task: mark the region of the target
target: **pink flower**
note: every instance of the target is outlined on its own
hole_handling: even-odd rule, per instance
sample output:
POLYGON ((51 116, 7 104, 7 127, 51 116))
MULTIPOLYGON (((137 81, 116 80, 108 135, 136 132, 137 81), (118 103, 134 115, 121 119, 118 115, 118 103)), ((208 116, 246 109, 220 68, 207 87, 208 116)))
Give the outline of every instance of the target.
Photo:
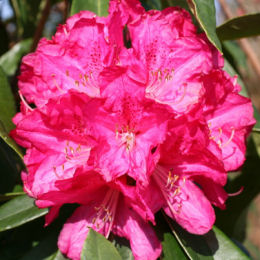
POLYGON ((19 82, 22 100, 21 111, 13 118, 17 128, 11 132, 12 137, 22 146, 27 149, 25 159, 28 173, 22 172, 25 192, 36 199, 36 205, 42 208, 51 207, 46 219, 46 226, 57 216, 61 206, 66 203, 76 203, 81 204, 63 227, 58 244, 61 251, 72 259, 79 259, 83 243, 90 227, 108 237, 110 232, 129 239, 135 259, 155 259, 160 255, 161 247, 148 221, 155 223, 154 214, 161 209, 184 228, 193 234, 204 234, 210 230, 216 218, 212 205, 224 209, 227 195, 223 188, 227 179, 227 171, 237 169, 244 162, 245 140, 254 123, 251 102, 238 94, 240 89, 235 80, 222 70, 224 60, 203 34, 198 34, 187 12, 179 8, 168 8, 162 11, 145 11, 137 0, 111 1, 108 18, 96 17, 92 12, 84 11, 69 18, 65 25, 60 26, 52 40, 42 39, 35 53, 27 55, 23 60, 19 82), (126 25, 132 47, 126 48, 123 42, 123 29, 126 25), (29 107, 22 95, 36 106, 35 110, 29 107))
POLYGON ((210 133, 209 134, 213 144, 211 149, 215 154, 217 150, 221 150, 223 160, 226 172, 235 170, 241 166, 245 159, 245 150, 246 152, 245 140, 255 123, 255 119, 252 117, 253 111, 252 105, 250 100, 238 94, 241 89, 239 85, 236 82, 236 78, 232 78, 226 73, 220 70, 213 70, 202 78, 206 92, 205 99, 205 107, 203 105, 204 115, 208 125, 210 133), (216 143, 218 147, 216 149, 216 143))
POLYGON ((87 11, 83 11, 69 18, 65 25, 59 26, 58 30, 51 40, 43 39, 39 42, 36 52, 28 55, 23 58, 21 69, 21 74, 19 77, 19 87, 22 93, 30 103, 34 103, 38 106, 42 106, 52 97, 56 97, 65 93, 69 90, 73 89, 86 94, 92 97, 98 97, 100 93, 97 81, 98 76, 104 67, 117 63, 118 53, 123 46, 123 35, 117 32, 122 31, 123 27, 120 15, 116 9, 108 18, 98 17, 94 13, 87 11))
POLYGON ((53 214, 52 210, 54 210, 54 216, 47 216, 46 218, 47 224, 55 217, 60 206, 65 203, 78 203, 81 205, 68 220, 61 231, 58 243, 60 250, 71 259, 80 259, 80 254, 89 229, 92 228, 103 235, 107 238, 111 232, 119 236, 122 236, 130 240, 130 243, 135 259, 149 259, 147 258, 155 259, 161 254, 161 246, 153 230, 148 223, 137 214, 136 211, 144 211, 137 198, 133 187, 127 185, 125 177, 119 179, 115 182, 105 182, 96 172, 88 172, 79 170, 72 178, 64 180, 59 180, 54 183, 59 189, 38 196, 36 203, 39 207, 53 207, 49 215, 53 214))

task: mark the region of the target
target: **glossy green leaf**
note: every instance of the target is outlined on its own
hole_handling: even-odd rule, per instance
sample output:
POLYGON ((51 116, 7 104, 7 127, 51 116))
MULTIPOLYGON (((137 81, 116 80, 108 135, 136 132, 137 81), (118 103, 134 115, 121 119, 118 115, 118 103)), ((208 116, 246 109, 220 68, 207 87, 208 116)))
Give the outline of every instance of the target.
POLYGON ((260 13, 255 13, 257 14, 250 14, 243 16, 237 17, 229 20, 223 24, 218 27, 217 28, 217 34, 220 39, 224 41, 225 40, 232 40, 246 37, 250 37, 260 35, 260 13))
POLYGON ((17 145, 9 136, 9 134, 10 130, 14 128, 14 124, 12 122, 12 118, 15 114, 16 112, 14 99, 12 94, 10 85, 9 84, 6 76, 1 67, 0 68, 0 105, 1 103, 0 110, 0 137, 14 150, 15 150, 20 157, 23 158, 23 155, 20 149, 17 145))
MULTIPOLYGON (((177 241, 178 241, 188 258, 192 260, 213 260, 213 253, 208 245, 204 236, 198 235, 194 235, 189 233, 183 229, 175 223, 173 221, 169 220, 170 223, 171 221, 171 228, 174 235, 177 241)), ((217 243, 217 241, 214 242, 217 243)))
POLYGON ((189 233, 183 229, 175 223, 173 221, 169 220, 173 233, 187 255, 191 260, 221 260, 225 259, 234 260, 249 260, 249 257, 238 247, 221 231, 215 227, 205 235, 194 235, 189 233))
POLYGON ((5 201, 7 201, 19 196, 24 195, 26 194, 23 192, 15 192, 13 193, 0 194, 0 202, 5 201))
POLYGON ((213 252, 215 251, 214 256, 214 260, 221 260, 225 259, 232 260, 249 260, 250 258, 238 247, 220 230, 216 227, 213 227, 213 230, 209 232, 209 233, 205 235, 207 243, 213 252), (215 237, 218 242, 218 248, 216 248, 215 239, 215 237))
POLYGON ((10 84, 9 86, 8 80, 4 72, 0 66, 0 105, 1 103, 0 110, 0 119, 3 125, 3 126, 7 132, 8 132, 15 127, 14 126, 11 119, 15 115, 16 111, 15 106, 15 102, 12 94, 10 84))
POLYGON ((122 258, 116 249, 114 245, 103 236, 100 234, 91 229, 90 229, 88 233, 88 235, 85 241, 81 255, 81 260, 90 260, 88 259, 95 260, 100 260, 109 259, 118 260, 122 260, 122 258))
POLYGON ((122 259, 123 260, 134 260, 134 259, 131 249, 129 247, 122 245, 120 245, 116 244, 115 246, 122 259))
POLYGON ((3 231, 17 227, 31 221, 44 215, 48 213, 48 209, 38 209, 34 204, 34 199, 31 198, 26 195, 23 196, 20 196, 6 203, 0 207, 0 231, 3 231))
POLYGON ((222 43, 223 47, 224 56, 231 62, 236 70, 242 70, 246 71, 247 69, 247 59, 246 55, 236 41, 226 41, 222 43))
POLYGON ((214 0, 189 0, 190 5, 192 10, 200 25, 205 32, 210 42, 221 52, 221 44, 216 33, 216 22, 215 9, 214 0))
POLYGON ((163 249, 163 255, 162 259, 165 260, 174 260, 178 259, 183 260, 188 259, 188 257, 181 248, 178 242, 174 236, 170 233, 167 232, 163 234, 163 239, 162 243, 163 249))
POLYGON ((107 16, 108 12, 108 4, 109 0, 73 0, 72 2, 70 15, 71 14, 72 15, 82 10, 87 10, 91 11, 95 13, 99 16, 107 16))
POLYGON ((32 42, 32 40, 31 39, 27 39, 20 42, 13 46, 10 50, 0 57, 0 65, 7 76, 11 76, 15 74, 16 71, 22 57, 24 55, 29 52, 32 42))

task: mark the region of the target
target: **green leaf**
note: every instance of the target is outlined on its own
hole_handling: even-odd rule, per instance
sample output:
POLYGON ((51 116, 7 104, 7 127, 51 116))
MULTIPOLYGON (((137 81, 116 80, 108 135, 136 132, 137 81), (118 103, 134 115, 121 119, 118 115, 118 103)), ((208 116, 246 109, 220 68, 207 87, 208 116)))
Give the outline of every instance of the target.
POLYGON ((123 260, 134 260, 134 259, 131 249, 129 247, 121 245, 122 246, 117 246, 116 244, 116 250, 117 248, 118 252, 123 260))
POLYGON ((38 209, 34 204, 34 199, 31 198, 26 195, 22 196, 20 196, 6 203, 0 207, 0 231, 3 231, 17 227, 31 221, 44 215, 48 213, 48 209, 38 209))
POLYGON ((187 255, 191 260, 204 260, 202 259, 208 260, 212 259, 217 260, 221 260, 225 259, 232 260, 249 260, 249 257, 238 247, 221 231, 215 227, 205 235, 194 235, 189 233, 183 229, 175 223, 169 219, 167 220, 170 225, 173 233, 177 240, 180 244, 187 255))
POLYGON ((162 243, 163 249, 163 260, 174 260, 179 259, 183 260, 188 259, 188 258, 183 251, 177 241, 175 237, 170 233, 167 232, 163 234, 163 239, 162 243))
POLYGON ((254 107, 254 118, 256 119, 256 123, 254 127, 255 132, 256 131, 260 131, 260 114, 258 110, 254 107))
POLYGON ((72 3, 71 10, 70 14, 72 15, 82 10, 87 10, 91 11, 95 13, 99 16, 107 16, 108 12, 108 4, 109 0, 73 0, 72 3))
POLYGON ((27 39, 20 42, 13 46, 10 50, 0 57, 0 65, 7 76, 11 76, 14 75, 16 71, 22 57, 22 56, 30 51, 30 48, 32 43, 32 39, 27 39))
POLYGON ((85 241, 81 255, 81 260, 89 259, 94 260, 100 260, 109 259, 118 260, 122 260, 121 256, 120 255, 112 243, 105 238, 105 237, 91 229, 90 229, 88 233, 88 235, 85 241))
POLYGON ((239 248, 220 230, 216 227, 213 227, 213 230, 209 232, 209 233, 205 235, 206 239, 207 242, 212 251, 215 251, 214 256, 214 260, 221 260, 225 259, 232 260, 249 260, 250 258, 239 248), (216 250, 215 237, 218 242, 218 247, 216 250))
POLYGON ((0 68, 0 105, 1 103, 0 110, 0 119, 2 122, 7 132, 8 132, 15 127, 14 126, 11 119, 15 115, 15 111, 16 112, 14 99, 12 94, 10 84, 9 86, 8 80, 6 76, 1 67, 0 68))
POLYGON ((189 3, 192 10, 200 25, 205 32, 210 42, 221 52, 222 52, 221 48, 221 44, 216 33, 216 24, 215 9, 214 0, 189 0, 188 3, 189 3))
POLYGON ((183 229, 175 223, 173 221, 169 220, 170 226, 175 237, 190 260, 213 260, 213 253, 207 243, 204 236, 198 235, 194 235, 189 233, 183 229))
POLYGON ((257 14, 250 14, 243 16, 237 17, 229 20, 223 24, 218 27, 217 28, 217 34, 221 41, 230 40, 232 40, 246 37, 250 37, 260 35, 260 13, 255 13, 257 14))
POLYGON ((16 192, 12 193, 0 194, 0 202, 2 201, 6 201, 10 200, 14 198, 25 194, 24 192, 16 192))
POLYGON ((23 155, 20 149, 17 145, 9 136, 9 134, 10 130, 14 128, 14 124, 12 122, 12 118, 15 114, 15 112, 16 112, 14 99, 12 94, 10 85, 9 84, 6 76, 1 67, 0 68, 0 105, 1 103, 0 110, 0 136, 11 148, 17 152, 21 159, 23 159, 23 155))
POLYGON ((129 241, 124 238, 116 236, 115 236, 113 241, 112 242, 115 247, 122 258, 124 260, 134 260, 134 258, 132 252, 130 248, 130 244, 129 241))
POLYGON ((229 60, 232 65, 233 63, 234 68, 237 70, 247 70, 247 58, 244 52, 237 43, 236 41, 226 41, 222 43, 223 47, 224 56, 229 60))

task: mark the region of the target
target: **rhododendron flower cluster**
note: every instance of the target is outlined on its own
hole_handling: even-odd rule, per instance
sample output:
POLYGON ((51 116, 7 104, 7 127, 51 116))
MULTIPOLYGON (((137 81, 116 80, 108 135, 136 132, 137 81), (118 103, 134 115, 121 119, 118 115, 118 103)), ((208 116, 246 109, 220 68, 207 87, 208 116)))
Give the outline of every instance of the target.
POLYGON ((58 215, 60 207, 66 203, 76 203, 80 205, 62 228, 58 242, 59 250, 72 259, 80 259, 80 255, 89 227, 109 238, 110 232, 128 239, 135 259, 156 259, 161 253, 161 245, 151 225, 156 225, 155 213, 161 210, 192 234, 204 234, 210 230, 216 219, 212 205, 224 209, 228 195, 223 188, 227 179, 227 173, 241 166, 245 158, 245 139, 255 122, 252 116, 252 106, 250 100, 239 95, 240 88, 235 77, 229 76, 223 69, 223 58, 203 34, 198 34, 187 11, 177 7, 171 7, 161 11, 145 11, 138 1, 110 1, 108 17, 97 17, 93 12, 83 11, 69 18, 65 24, 60 26, 51 40, 42 39, 36 51, 23 58, 19 80, 21 100, 21 111, 13 118, 17 128, 10 133, 18 144, 26 148, 25 162, 28 170, 22 173, 25 191, 36 200, 36 206, 50 209, 46 217, 46 226, 58 215), (34 109, 27 104, 34 103, 34 109), (126 47, 126 41, 132 45, 126 47))

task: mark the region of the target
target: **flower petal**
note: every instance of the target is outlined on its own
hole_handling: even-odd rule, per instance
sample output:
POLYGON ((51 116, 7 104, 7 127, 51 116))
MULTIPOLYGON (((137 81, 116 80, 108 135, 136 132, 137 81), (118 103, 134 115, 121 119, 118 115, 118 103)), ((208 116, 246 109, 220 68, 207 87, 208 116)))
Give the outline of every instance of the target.
POLYGON ((171 211, 169 207, 165 207, 165 212, 179 224, 185 229, 189 232, 195 234, 204 234, 208 232, 212 227, 215 221, 215 214, 213 209, 210 203, 201 190, 194 184, 191 181, 187 180, 181 188, 180 195, 180 201, 175 202, 174 207, 180 207, 179 211, 175 214, 171 211))
POLYGON ((160 243, 155 234, 155 233, 149 224, 145 222, 132 210, 124 206, 124 201, 120 201, 118 207, 120 214, 118 214, 115 220, 115 224, 113 228, 113 233, 114 233, 120 236, 125 237, 130 240, 130 244, 135 260, 153 260, 157 259, 160 255, 162 249, 160 243))

